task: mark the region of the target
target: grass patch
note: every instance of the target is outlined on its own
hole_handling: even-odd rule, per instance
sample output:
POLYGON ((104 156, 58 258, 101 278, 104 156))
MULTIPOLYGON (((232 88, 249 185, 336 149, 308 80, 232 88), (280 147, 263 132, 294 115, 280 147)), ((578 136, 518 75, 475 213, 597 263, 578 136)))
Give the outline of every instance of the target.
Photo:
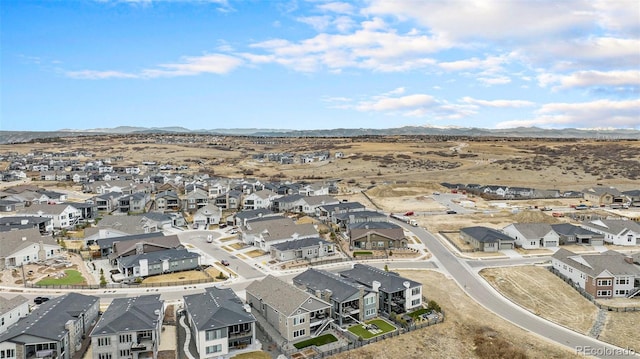
POLYGON ((425 314, 429 312, 429 310, 425 308, 422 308, 407 314, 415 320, 416 320, 423 314, 425 314))
POLYGON ((231 358, 234 359, 270 359, 272 358, 270 354, 264 351, 252 351, 254 352, 242 353, 237 355, 231 358))
POLYGON ((243 253, 247 256, 251 258, 259 257, 264 255, 267 253, 263 251, 258 249, 256 249, 243 253))
POLYGON ((66 269, 65 272, 65 276, 61 278, 48 277, 37 282, 36 285, 46 286, 57 285, 74 285, 81 284, 85 283, 85 279, 80 272, 72 269, 66 269))
POLYGON ((300 342, 294 344, 294 345, 297 349, 301 349, 310 346, 314 345, 316 346, 320 346, 331 343, 337 341, 337 339, 334 335, 330 334, 326 334, 315 338, 313 338, 300 342))
POLYGON ((374 334, 370 331, 365 329, 362 325, 358 325, 348 328, 349 331, 358 336, 364 338, 362 339, 367 339, 390 332, 397 329, 394 326, 381 319, 372 319, 364 323, 369 324, 374 324, 382 331, 374 334))
POLYGON ((219 241, 224 242, 233 241, 231 240, 236 240, 237 238, 237 236, 230 236, 232 237, 228 237, 220 238, 219 241))
POLYGON ((142 284, 158 283, 167 283, 186 282, 200 280, 204 280, 209 279, 207 275, 200 271, 190 270, 191 271, 186 271, 164 274, 157 275, 148 277, 143 279, 142 284))
POLYGON ((241 249, 247 246, 244 243, 240 242, 239 243, 235 243, 228 246, 237 250, 241 249))

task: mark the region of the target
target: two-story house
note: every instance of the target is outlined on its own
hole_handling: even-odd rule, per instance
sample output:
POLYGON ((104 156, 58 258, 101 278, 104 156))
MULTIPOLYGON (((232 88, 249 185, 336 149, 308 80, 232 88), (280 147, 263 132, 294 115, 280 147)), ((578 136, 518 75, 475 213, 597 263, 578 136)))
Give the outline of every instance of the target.
POLYGON ((159 295, 145 295, 126 298, 115 298, 100 318, 90 334, 93 359, 120 358, 140 359, 145 358, 157 358, 161 336, 162 324, 164 316, 164 304, 159 295))
POLYGON ((632 257, 612 250, 597 254, 578 254, 562 248, 552 255, 552 268, 565 277, 569 278, 572 282, 595 298, 609 298, 630 296, 640 290, 640 269, 634 265, 632 257))
POLYGON ((29 207, 27 207, 17 213, 24 216, 46 217, 51 218, 54 229, 67 229, 76 225, 81 218, 82 214, 80 210, 68 204, 34 204, 29 207))
MULTIPOLYGON (((6 331, 10 326, 29 314, 29 300, 21 295, 17 295, 10 298, 0 297, 0 335, 6 331)), ((2 353, 0 353, 0 358, 4 357, 2 353)), ((5 354, 4 358, 8 358, 5 354)))
POLYGON ((389 272, 370 266, 362 264, 354 264, 352 269, 339 272, 340 276, 348 279, 356 283, 364 285, 367 290, 378 293, 378 311, 385 314, 398 313, 403 313, 422 307, 422 284, 418 282, 399 276, 397 273, 389 272))
POLYGON ((181 210, 181 202, 179 197, 177 193, 173 191, 166 191, 156 194, 154 204, 154 209, 157 211, 164 212, 166 211, 171 212, 175 212, 181 210))
POLYGON ((229 288, 206 287, 203 293, 184 296, 185 309, 192 336, 194 338, 199 359, 232 357, 245 351, 253 351, 257 347, 255 325, 256 319, 251 313, 248 305, 244 305, 238 296, 229 288))
POLYGON ((349 280, 338 275, 327 271, 311 268, 293 278, 293 283, 298 287, 319 298, 329 302, 332 306, 331 314, 336 323, 341 326, 365 321, 377 317, 378 300, 378 293, 365 289, 365 286, 349 280))
POLYGON ((273 200, 279 197, 279 195, 272 191, 266 189, 255 192, 249 194, 245 196, 242 201, 243 202, 242 206, 243 210, 267 209, 271 207, 273 200))
POLYGON ((253 281, 246 289, 246 298, 254 314, 259 315, 281 335, 288 342, 303 340, 321 333, 331 321, 331 304, 312 295, 269 274, 265 279, 253 281))
POLYGON ((186 211, 192 213, 196 212, 199 209, 207 205, 209 201, 208 193, 200 188, 196 188, 196 189, 186 194, 183 199, 183 203, 182 208, 186 211))
POLYGON ((21 319, 0 336, 0 353, 4 353, 6 358, 17 358, 21 359, 34 358, 45 358, 70 359, 74 357, 81 346, 83 336, 88 335, 93 322, 97 320, 100 302, 98 297, 84 295, 76 293, 69 293, 50 300, 41 304, 27 316, 21 319))

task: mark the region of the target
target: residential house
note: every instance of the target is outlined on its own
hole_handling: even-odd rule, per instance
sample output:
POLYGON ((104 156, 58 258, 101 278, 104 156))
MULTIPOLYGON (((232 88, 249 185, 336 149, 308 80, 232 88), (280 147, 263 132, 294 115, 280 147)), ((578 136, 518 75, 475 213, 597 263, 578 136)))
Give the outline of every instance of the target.
POLYGON ((246 298, 254 313, 259 315, 281 335, 287 342, 298 341, 317 335, 324 330, 331 320, 331 304, 308 293, 269 274, 265 279, 253 281, 246 289, 246 298))
POLYGON ((334 244, 332 243, 316 237, 312 237, 308 238, 296 239, 271 245, 270 247, 271 257, 279 261, 286 261, 302 259, 314 259, 332 255, 335 254, 334 244))
POLYGON ((408 242, 404 234, 403 228, 396 224, 386 221, 381 222, 365 222, 353 223, 348 225, 348 235, 350 239, 350 247, 364 249, 383 250, 407 248, 408 242))
POLYGON ((118 211, 122 213, 142 213, 145 211, 146 207, 150 200, 149 194, 142 192, 137 192, 130 195, 124 196, 118 199, 118 211))
POLYGON ((36 228, 41 234, 50 233, 53 231, 52 219, 43 217, 21 216, 10 216, 8 217, 0 217, 0 231, 8 231, 24 229, 36 228))
POLYGON ((256 318, 251 314, 249 306, 245 306, 232 289, 228 288, 207 287, 203 293, 184 296, 184 306, 187 318, 191 331, 191 338, 194 339, 198 357, 202 359, 213 358, 225 358, 232 357, 241 353, 257 349, 256 332, 255 326, 256 318))
POLYGON ((173 212, 180 211, 181 207, 181 202, 179 197, 177 193, 173 191, 166 191, 156 194, 154 204, 154 210, 162 212, 173 212))
POLYGON ((574 244, 583 244, 595 246, 604 246, 604 234, 597 233, 582 227, 568 223, 562 223, 560 224, 552 224, 551 227, 559 236, 559 245, 574 244))
POLYGON ((102 315, 90 334, 92 359, 117 358, 129 358, 133 359, 152 358, 157 358, 161 335, 164 312, 164 304, 159 295, 143 295, 127 298, 114 298, 102 315))
POLYGON ((627 202, 626 197, 617 189, 613 187, 599 186, 594 186, 585 189, 582 191, 584 199, 594 205, 610 205, 614 203, 618 203, 621 204, 627 202))
MULTIPOLYGON (((0 297, 0 336, 12 325, 18 322, 22 318, 29 314, 29 300, 21 295, 17 295, 10 298, 0 297)), ((3 355, 0 350, 0 359, 3 355)), ((6 351, 4 357, 7 358, 6 351)))
POLYGON ((238 212, 233 216, 233 224, 237 226, 246 226, 247 221, 254 219, 265 217, 271 217, 275 216, 282 217, 282 215, 278 213, 275 213, 270 210, 265 208, 266 209, 261 209, 249 210, 238 212))
POLYGON ((460 229, 460 237, 467 243, 471 244, 476 251, 491 252, 496 252, 505 249, 514 249, 514 245, 515 239, 497 230, 491 228, 480 226, 473 226, 460 229))
POLYGON ((42 217, 51 218, 54 229, 66 229, 71 228, 77 224, 82 215, 81 211, 71 205, 65 204, 35 204, 18 211, 18 215, 27 216, 42 217))
POLYGON ((110 213, 118 208, 118 203, 120 198, 125 196, 118 192, 110 192, 102 194, 93 197, 86 202, 95 204, 95 209, 100 212, 106 212, 110 213))
POLYGON ((275 198, 280 197, 276 193, 270 190, 264 190, 256 191, 245 196, 242 202, 242 206, 243 210, 267 209, 271 208, 272 202, 275 198))
POLYGON ((117 266, 122 276, 122 280, 131 280, 137 278, 143 278, 154 275, 178 272, 197 269, 200 265, 200 254, 184 249, 167 249, 165 250, 152 252, 121 257, 116 258, 117 266))
POLYGON ((184 196, 182 208, 190 213, 194 213, 199 209, 205 206, 209 203, 209 198, 207 192, 199 188, 198 188, 193 191, 188 193, 184 196))
POLYGON ((334 204, 329 204, 318 206, 316 209, 316 215, 319 219, 327 222, 331 222, 335 223, 334 214, 346 213, 351 212, 363 211, 367 208, 364 205, 358 202, 342 202, 334 204))
POLYGON ((349 280, 331 272, 310 268, 293 278, 294 285, 321 299, 331 304, 331 315, 335 322, 340 326, 362 322, 377 317, 378 300, 378 293, 365 289, 365 286, 349 280))
POLYGON ((378 311, 388 315, 392 313, 405 313, 422 307, 422 284, 418 282, 399 276, 397 273, 389 272, 370 266, 362 264, 354 264, 351 269, 339 272, 340 276, 365 286, 366 290, 378 293, 378 311))
POLYGON ((112 258, 116 258, 129 252, 131 248, 135 249, 139 248, 137 243, 143 243, 142 253, 152 251, 153 247, 158 247, 158 250, 164 250, 170 248, 182 248, 182 244, 176 235, 165 236, 162 232, 157 232, 122 236, 119 231, 115 231, 108 229, 100 231, 100 236, 94 241, 99 247, 101 257, 108 257, 113 254, 112 258), (147 247, 150 244, 152 247, 147 247))
POLYGON ((331 196, 325 195, 317 195, 315 196, 307 196, 302 198, 302 213, 309 215, 315 215, 317 207, 325 205, 330 204, 337 204, 341 202, 335 198, 331 196))
POLYGON ((303 206, 307 203, 303 200, 305 197, 299 194, 293 194, 289 195, 284 195, 281 197, 272 200, 272 208, 274 212, 288 212, 303 213, 303 206))
POLYGON ((630 296, 640 290, 640 269, 634 265, 631 257, 622 253, 610 250, 603 253, 593 254, 578 254, 562 248, 552 255, 552 268, 565 277, 570 279, 572 283, 588 293, 596 299, 622 297, 630 296))
POLYGON ((314 237, 318 237, 318 232, 314 225, 309 223, 301 224, 296 224, 291 218, 285 217, 264 217, 247 221, 246 227, 242 231, 242 240, 247 244, 251 244, 269 253, 271 245, 297 239, 314 237))
POLYGON ((524 249, 533 249, 543 247, 557 247, 559 244, 559 236, 548 223, 514 223, 503 228, 503 232, 515 239, 515 244, 524 249))
POLYGON ((597 233, 604 235, 604 242, 611 244, 625 246, 631 246, 640 245, 640 224, 634 221, 617 219, 602 219, 598 220, 586 221, 580 225, 584 228, 597 233))
POLYGON ((103 229, 107 228, 130 234, 150 233, 159 231, 159 228, 156 227, 156 223, 148 220, 144 215, 106 215, 97 223, 97 227, 103 229))
POLYGON ((219 224, 221 220, 222 216, 222 209, 216 205, 211 203, 197 210, 193 217, 193 223, 206 228, 207 225, 212 224, 219 224))
POLYGON ((634 190, 626 191, 622 192, 623 195, 627 197, 631 206, 636 207, 640 207, 640 189, 636 190, 634 190))
POLYGON ((329 186, 324 183, 310 183, 312 184, 307 184, 300 187, 298 193, 304 196, 325 196, 329 195, 329 186))
POLYGON ((533 195, 535 191, 533 188, 517 187, 510 187, 506 189, 505 193, 505 197, 516 198, 528 198, 533 197, 533 195))
POLYGON ((220 195, 215 198, 215 205, 223 209, 238 209, 243 201, 241 201, 242 195, 242 191, 233 189, 224 193, 220 195))
POLYGON ((17 201, 1 199, 0 200, 0 212, 11 212, 16 211, 16 204, 20 202, 17 201))
POLYGON ((71 292, 61 296, 53 298, 32 311, 27 317, 21 319, 0 336, 0 357, 4 352, 5 358, 16 358, 20 359, 37 358, 47 358, 70 359, 79 354, 78 350, 81 346, 83 337, 88 334, 93 322, 97 320, 99 309, 99 298, 95 296, 89 296, 71 292))
POLYGON ((54 239, 50 236, 42 236, 39 230, 35 228, 24 229, 11 231, 4 231, 0 232, 0 270, 7 268, 13 268, 30 263, 34 263, 55 257, 60 254, 60 247, 54 239))
POLYGON ((341 228, 347 229, 350 224, 360 223, 367 222, 381 222, 388 221, 387 216, 383 213, 367 210, 352 212, 334 214, 335 223, 341 228))
POLYGON ((504 197, 507 193, 508 189, 508 187, 498 186, 484 186, 482 189, 482 193, 483 193, 487 195, 491 195, 500 197, 504 197))

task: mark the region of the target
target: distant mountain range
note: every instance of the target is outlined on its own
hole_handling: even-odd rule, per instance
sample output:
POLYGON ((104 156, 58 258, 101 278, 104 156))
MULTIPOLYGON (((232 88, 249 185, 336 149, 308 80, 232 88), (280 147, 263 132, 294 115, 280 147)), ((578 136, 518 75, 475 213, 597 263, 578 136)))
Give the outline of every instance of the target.
POLYGON ((408 126, 396 128, 382 129, 369 129, 365 128, 353 129, 341 128, 335 129, 311 130, 267 129, 248 128, 197 130, 192 130, 182 127, 146 127, 121 126, 113 128, 101 128, 82 130, 62 129, 58 131, 39 132, 25 131, 0 131, 0 144, 29 142, 38 139, 48 139, 53 141, 57 138, 73 136, 85 136, 115 134, 189 134, 247 136, 278 137, 345 137, 391 135, 428 135, 478 137, 514 137, 537 138, 615 139, 629 139, 640 140, 640 130, 630 129, 546 129, 534 127, 522 127, 507 129, 493 129, 453 127, 408 126))

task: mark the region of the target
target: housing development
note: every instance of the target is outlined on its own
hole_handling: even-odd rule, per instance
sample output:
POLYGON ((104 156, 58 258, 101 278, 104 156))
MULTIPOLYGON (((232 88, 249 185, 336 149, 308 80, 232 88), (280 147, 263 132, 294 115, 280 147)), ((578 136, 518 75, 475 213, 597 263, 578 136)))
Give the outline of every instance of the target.
MULTIPOLYGON (((504 334, 511 324, 540 336, 533 340, 552 356, 588 355, 583 348, 595 348, 594 357, 613 357, 640 352, 637 326, 623 327, 640 314, 640 189, 637 184, 594 182, 580 188, 551 188, 546 182, 537 187, 433 181, 422 182, 362 172, 360 181, 331 172, 331 176, 317 176, 324 166, 348 167, 364 155, 345 146, 336 152, 329 147, 317 151, 245 154, 241 166, 254 166, 235 174, 215 175, 220 167, 199 164, 195 158, 184 162, 146 156, 145 161, 84 151, 31 150, 26 150, 2 152, 0 202, 0 358, 284 358, 365 357, 381 345, 399 347, 398 341, 429 341, 465 321, 478 320, 485 325, 474 327, 475 350, 461 345, 473 357, 484 358, 483 350, 492 347, 529 358, 538 355, 504 334), (564 316, 542 304, 555 294, 582 311, 579 323, 574 311, 564 316), (256 176, 260 171, 284 171, 295 167, 296 176, 256 176), (461 307, 481 304, 474 310, 485 314, 464 318, 461 307), (532 297, 533 307, 520 297, 532 297), (450 300, 457 292, 465 299, 450 300)), ((448 357, 437 345, 397 355, 405 357, 448 357)), ((460 156, 459 143, 450 156, 460 156)), ((430 170, 419 168, 427 177, 430 170)))

